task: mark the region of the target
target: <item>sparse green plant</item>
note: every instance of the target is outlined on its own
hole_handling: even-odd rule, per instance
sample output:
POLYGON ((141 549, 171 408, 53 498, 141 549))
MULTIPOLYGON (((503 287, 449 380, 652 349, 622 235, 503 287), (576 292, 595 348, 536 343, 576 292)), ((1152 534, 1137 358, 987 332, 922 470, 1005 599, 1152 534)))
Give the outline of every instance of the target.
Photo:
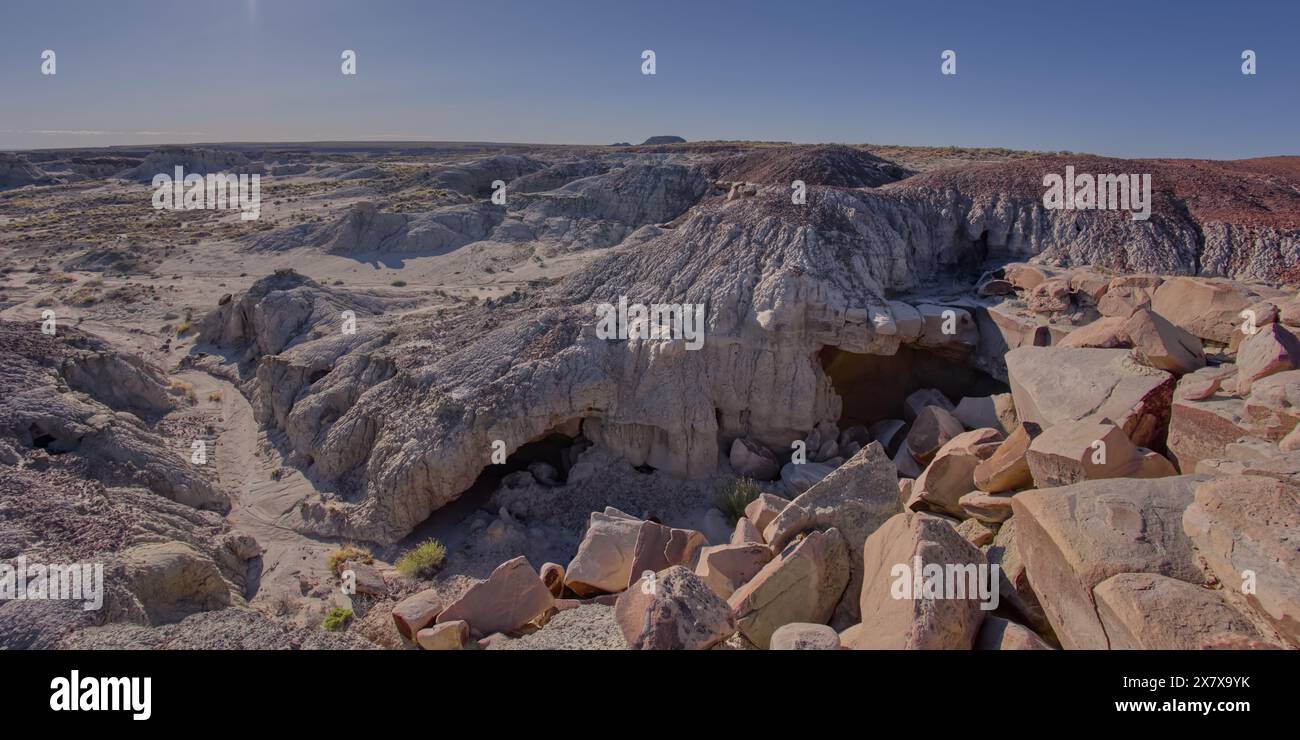
POLYGON ((762 491, 757 482, 749 478, 742 477, 732 479, 721 487, 715 500, 715 506, 724 513, 729 523, 733 526, 745 513, 745 509, 748 504, 758 498, 762 491))
POLYGON ((402 574, 410 578, 423 579, 431 577, 442 565, 446 556, 446 547, 434 538, 420 544, 400 557, 396 563, 397 570, 402 574))
POLYGON ((407 285, 406 281, 399 279, 394 279, 390 284, 391 286, 396 287, 404 287, 407 285))
POLYGON ((352 620, 354 616, 352 610, 339 607, 335 607, 326 615, 323 621, 323 626, 325 630, 333 632, 339 632, 344 631, 352 620))

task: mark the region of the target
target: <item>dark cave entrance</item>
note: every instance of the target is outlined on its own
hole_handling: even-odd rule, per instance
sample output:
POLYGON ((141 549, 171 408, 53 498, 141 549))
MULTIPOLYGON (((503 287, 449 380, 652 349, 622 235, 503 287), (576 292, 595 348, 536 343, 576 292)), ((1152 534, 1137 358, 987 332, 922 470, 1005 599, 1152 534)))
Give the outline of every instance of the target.
POLYGON ((965 396, 985 396, 1008 392, 1009 386, 986 373, 950 356, 905 346, 892 356, 848 352, 833 346, 825 346, 818 352, 818 359, 843 403, 839 425, 841 429, 857 424, 868 425, 886 419, 903 419, 903 402, 909 394, 924 388, 940 389, 955 405, 965 396))

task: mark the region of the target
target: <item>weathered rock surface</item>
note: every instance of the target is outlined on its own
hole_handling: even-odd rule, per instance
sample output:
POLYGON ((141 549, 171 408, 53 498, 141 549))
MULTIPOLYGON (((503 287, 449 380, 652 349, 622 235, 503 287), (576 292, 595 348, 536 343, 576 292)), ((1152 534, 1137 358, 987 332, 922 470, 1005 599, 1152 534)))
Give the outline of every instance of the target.
POLYGON ((711 648, 735 632, 735 622, 728 604, 703 581, 688 569, 681 566, 675 566, 659 573, 642 577, 620 596, 614 608, 616 619, 629 646, 634 649, 655 650, 702 650, 711 648))
POLYGON ((1120 573, 1093 587, 1097 610, 1111 649, 1178 650, 1201 649, 1223 639, 1259 640, 1261 636, 1248 620, 1231 608, 1225 600, 1215 592, 1183 581, 1152 573, 1120 573))
POLYGON ((518 629, 539 616, 553 605, 554 598, 526 557, 520 556, 504 563, 496 568, 486 581, 476 584, 439 614, 436 620, 438 624, 461 620, 468 623, 472 634, 487 635, 498 632, 508 633, 518 629))
POLYGON ((795 622, 828 623, 849 582, 850 572, 847 548, 838 530, 832 528, 825 531, 812 532, 802 539, 791 543, 751 580, 736 590, 728 599, 738 630, 755 645, 765 649, 769 647, 772 634, 781 626, 795 622))
POLYGON ((1183 512, 1191 505, 1194 489, 1205 479, 1195 476, 1179 476, 1152 480, 1090 481, 1066 487, 1022 492, 1013 497, 1013 519, 1017 524, 1016 539, 1033 589, 1063 647, 1070 649, 1106 649, 1110 644, 1104 627, 1098 617, 1092 590, 1104 580, 1120 573, 1153 573, 1196 584, 1202 582, 1202 573, 1194 559, 1192 542, 1182 531, 1183 512))
POLYGON ((978 650, 1049 650, 1054 649, 1031 630, 1024 626, 999 617, 986 616, 982 624, 974 646, 978 650))
POLYGON ((769 650, 837 650, 841 649, 839 634, 831 627, 821 624, 799 623, 793 623, 781 626, 773 633, 769 650))
POLYGON ((1136 446, 1151 448, 1162 447, 1176 381, 1169 373, 1136 364, 1124 350, 1039 348, 1019 348, 1007 353, 1007 363, 1013 397, 1019 420, 1038 423, 1045 431, 1058 424, 1075 421, 1096 421, 1108 419, 1123 429, 1136 446))
POLYGON ((1247 572, 1253 575, 1252 590, 1245 590, 1245 600, 1295 646, 1300 646, 1300 579, 1295 578, 1300 569, 1300 486, 1271 478, 1245 476, 1209 480, 1196 487, 1193 501, 1183 514, 1182 527, 1212 571, 1227 588, 1242 587, 1247 572))
POLYGON ((889 518, 900 511, 894 467, 879 444, 874 442, 861 449, 855 456, 789 503, 764 529, 764 540, 776 551, 782 550, 798 534, 812 530, 837 530, 847 546, 850 575, 844 598, 843 610, 849 618, 857 618, 856 604, 862 577, 859 554, 867 538, 889 518))
POLYGON ((870 537, 864 549, 864 580, 860 603, 862 622, 840 634, 843 646, 854 649, 971 649, 985 615, 977 585, 974 593, 968 590, 979 578, 968 578, 987 563, 982 552, 962 538, 948 522, 931 515, 906 512, 895 516, 870 537), (963 574, 953 580, 951 593, 944 591, 937 599, 930 592, 914 593, 914 569, 918 557, 923 567, 934 564, 941 571, 963 574))

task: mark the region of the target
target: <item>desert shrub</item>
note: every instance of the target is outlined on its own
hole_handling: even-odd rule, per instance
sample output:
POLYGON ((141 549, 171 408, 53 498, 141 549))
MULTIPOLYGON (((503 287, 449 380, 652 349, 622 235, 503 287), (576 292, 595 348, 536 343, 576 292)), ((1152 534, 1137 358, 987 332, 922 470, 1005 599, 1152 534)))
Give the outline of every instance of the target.
POLYGON ((390 285, 394 287, 404 287, 407 285, 406 281, 399 279, 391 281, 390 285))
POLYGON ((353 544, 347 544, 328 555, 327 562, 331 570, 336 574, 340 574, 343 569, 343 565, 349 562, 358 562, 369 564, 373 563, 373 557, 369 550, 353 544))
POLYGON ((446 555, 446 547, 436 540, 430 539, 418 545, 398 559, 396 567, 399 572, 408 577, 422 579, 431 577, 443 563, 446 555))
POLYGON ((353 613, 351 610, 339 607, 335 607, 326 615, 323 622, 323 626, 325 630, 333 632, 344 631, 353 618, 353 613))
POLYGON ((218 391, 209 392, 208 399, 211 402, 219 402, 223 399, 222 393, 218 391))
POLYGON ((733 525, 743 516, 747 505, 758 497, 762 492, 757 482, 749 478, 733 478, 722 487, 715 500, 715 506, 724 513, 729 523, 733 525))

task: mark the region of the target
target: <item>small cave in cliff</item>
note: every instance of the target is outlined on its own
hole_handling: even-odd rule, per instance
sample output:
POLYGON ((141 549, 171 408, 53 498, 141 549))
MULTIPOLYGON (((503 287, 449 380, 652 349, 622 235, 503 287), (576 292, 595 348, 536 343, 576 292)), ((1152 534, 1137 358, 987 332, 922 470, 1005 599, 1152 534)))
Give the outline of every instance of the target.
POLYGON ((818 356, 822 367, 842 401, 842 409, 839 427, 843 429, 856 424, 868 425, 885 419, 903 419, 903 404, 908 395, 923 388, 936 388, 957 404, 964 396, 985 396, 1008 392, 1007 385, 984 372, 951 356, 903 345, 895 355, 861 354, 842 350, 832 345, 820 349, 818 356))

